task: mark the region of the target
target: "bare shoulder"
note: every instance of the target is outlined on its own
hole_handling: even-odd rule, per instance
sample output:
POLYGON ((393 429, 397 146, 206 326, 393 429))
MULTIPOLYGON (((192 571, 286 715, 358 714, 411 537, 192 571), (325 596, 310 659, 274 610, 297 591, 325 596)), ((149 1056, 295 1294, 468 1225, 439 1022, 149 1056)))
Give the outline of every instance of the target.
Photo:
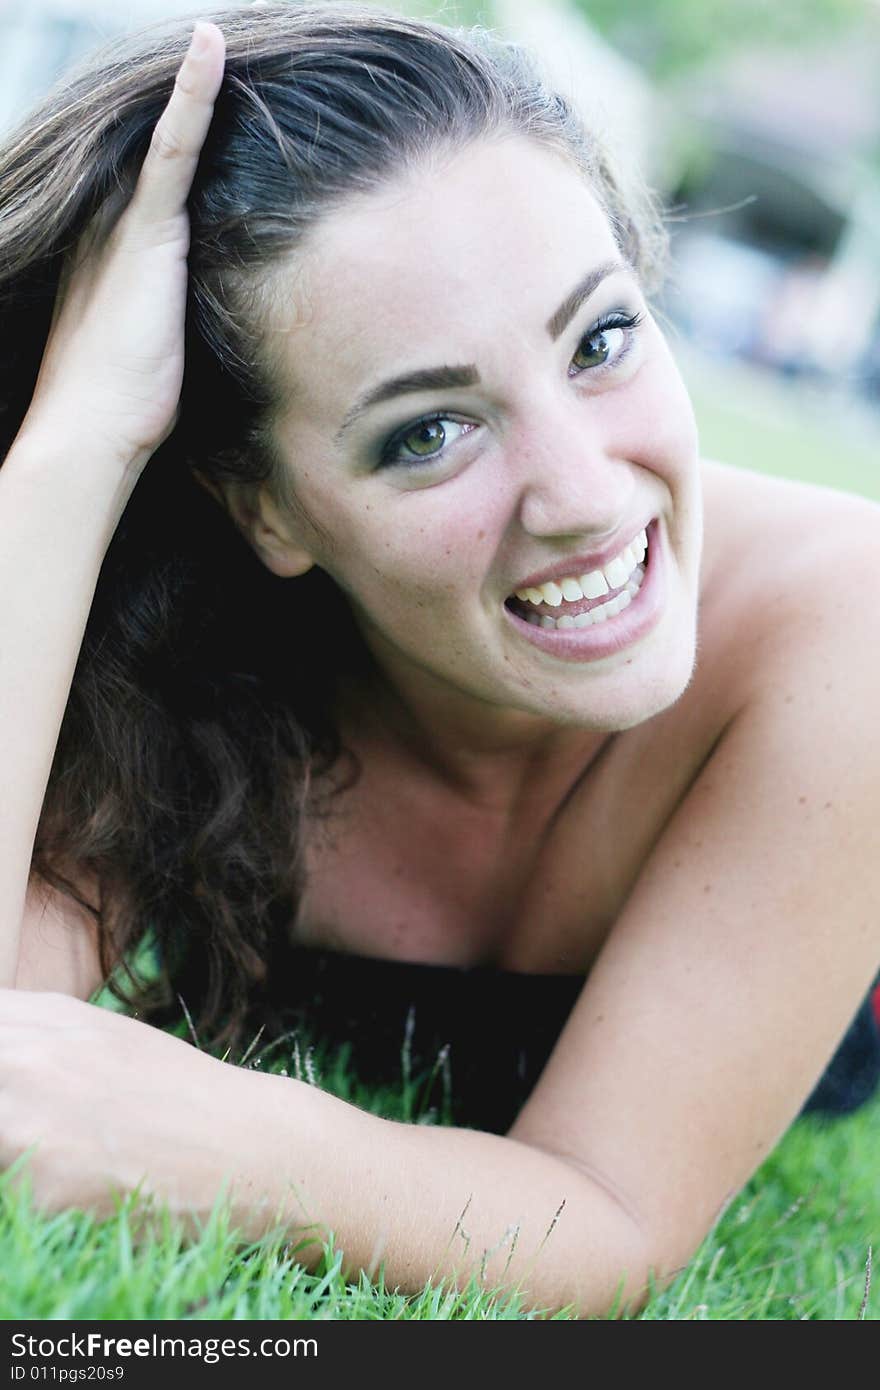
POLYGON ((769 1152, 804 1104, 873 980, 880 957, 880 860, 876 853, 877 788, 880 784, 880 742, 873 736, 880 669, 880 615, 871 599, 879 508, 856 497, 706 465, 706 529, 700 597, 701 647, 696 678, 664 728, 664 743, 682 746, 668 732, 686 724, 688 738, 702 708, 710 709, 711 745, 662 819, 542 1076, 509 1134, 568 1157, 617 1192, 641 1222, 657 1268, 670 1270, 690 1256, 723 1206, 769 1152))
MULTIPOLYGON (((103 983, 94 916, 70 896, 32 876, 26 895, 16 989, 60 992, 85 1000, 103 983)), ((83 880, 76 885, 87 901, 97 903, 94 885, 83 880)))
MULTIPOLYGON (((864 497, 815 484, 770 476, 706 459, 702 465, 705 518, 704 560, 707 579, 716 584, 722 580, 722 565, 735 564, 744 591, 752 574, 763 584, 768 570, 784 579, 809 575, 814 565, 838 561, 842 547, 848 550, 857 545, 876 546, 880 516, 880 504, 864 497)), ((729 584, 734 576, 730 569, 724 577, 729 584)))
POLYGON ((856 649, 855 640, 876 630, 875 605, 864 604, 865 584, 875 584, 877 543, 880 532, 880 505, 866 498, 809 483, 771 477, 712 461, 703 461, 705 523, 701 588, 701 631, 707 653, 720 665, 726 664, 739 684, 762 680, 799 649, 834 649, 840 656, 848 643, 852 661, 863 661, 866 654, 856 649))

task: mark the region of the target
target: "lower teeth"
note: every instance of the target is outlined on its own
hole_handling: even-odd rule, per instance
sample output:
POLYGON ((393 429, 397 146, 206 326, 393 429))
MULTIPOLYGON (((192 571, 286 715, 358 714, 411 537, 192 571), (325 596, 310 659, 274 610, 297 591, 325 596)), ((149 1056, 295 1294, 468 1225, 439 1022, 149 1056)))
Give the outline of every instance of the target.
POLYGON ((564 615, 557 619, 535 613, 525 614, 525 620, 532 625, 539 625, 543 627, 564 630, 586 627, 607 621, 628 606, 640 589, 645 573, 644 565, 640 564, 620 593, 607 602, 576 616, 564 615))

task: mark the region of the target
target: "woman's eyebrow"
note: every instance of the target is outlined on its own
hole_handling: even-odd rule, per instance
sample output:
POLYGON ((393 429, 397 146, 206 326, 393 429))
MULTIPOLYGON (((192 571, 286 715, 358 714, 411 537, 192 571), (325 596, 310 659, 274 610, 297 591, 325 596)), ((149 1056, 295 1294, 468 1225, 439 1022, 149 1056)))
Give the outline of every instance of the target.
POLYGON ((588 272, 574 288, 546 324, 546 330, 552 341, 556 341, 581 306, 594 292, 600 283, 611 274, 618 272, 631 272, 631 268, 622 260, 612 260, 603 263, 588 272))
MULTIPOLYGON (((372 387, 358 399, 347 413, 335 437, 336 444, 356 420, 374 405, 407 393, 474 386, 480 384, 480 376, 474 363, 456 366, 441 366, 414 370, 385 380, 372 387)), ((552 341, 556 341, 580 307, 595 291, 601 282, 615 272, 630 272, 630 268, 623 260, 610 260, 588 271, 573 289, 544 326, 552 341)))

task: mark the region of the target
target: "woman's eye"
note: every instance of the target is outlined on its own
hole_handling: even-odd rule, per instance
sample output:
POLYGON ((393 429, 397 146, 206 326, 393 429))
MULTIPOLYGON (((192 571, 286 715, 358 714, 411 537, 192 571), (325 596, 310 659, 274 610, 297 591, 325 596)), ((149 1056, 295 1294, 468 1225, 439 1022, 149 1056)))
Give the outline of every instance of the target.
MULTIPOLYGON (((406 426, 391 437, 380 451, 377 468, 398 467, 417 469, 444 459, 460 437, 479 427, 471 423, 459 422, 446 415, 434 413, 406 426)), ((612 312, 603 317, 584 335, 572 360, 577 370, 569 374, 577 376, 586 371, 612 369, 627 357, 633 345, 635 332, 644 317, 640 313, 626 315, 620 312, 612 312)))
POLYGON ((379 466, 416 465, 420 463, 430 463, 444 455, 459 436, 454 431, 466 432, 474 427, 457 422, 446 416, 434 415, 418 421, 392 437, 382 451, 379 466))
POLYGON ((614 365, 628 355, 632 344, 634 332, 642 321, 642 314, 628 316, 617 313, 607 316, 592 328, 582 339, 572 360, 579 372, 614 365))

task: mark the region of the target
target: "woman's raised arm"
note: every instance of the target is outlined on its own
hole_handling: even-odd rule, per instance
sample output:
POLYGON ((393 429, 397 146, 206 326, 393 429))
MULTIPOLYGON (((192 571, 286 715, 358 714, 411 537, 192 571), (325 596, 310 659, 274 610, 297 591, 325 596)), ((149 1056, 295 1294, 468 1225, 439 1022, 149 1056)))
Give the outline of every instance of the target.
POLYGON ((0 775, 4 792, 0 806, 0 986, 14 984, 31 855, 54 752, 100 568, 112 535, 144 465, 173 428, 182 384, 189 229, 186 202, 223 74, 224 40, 216 25, 199 24, 151 143, 129 205, 110 231, 93 222, 64 272, 32 403, 0 471, 0 775))

